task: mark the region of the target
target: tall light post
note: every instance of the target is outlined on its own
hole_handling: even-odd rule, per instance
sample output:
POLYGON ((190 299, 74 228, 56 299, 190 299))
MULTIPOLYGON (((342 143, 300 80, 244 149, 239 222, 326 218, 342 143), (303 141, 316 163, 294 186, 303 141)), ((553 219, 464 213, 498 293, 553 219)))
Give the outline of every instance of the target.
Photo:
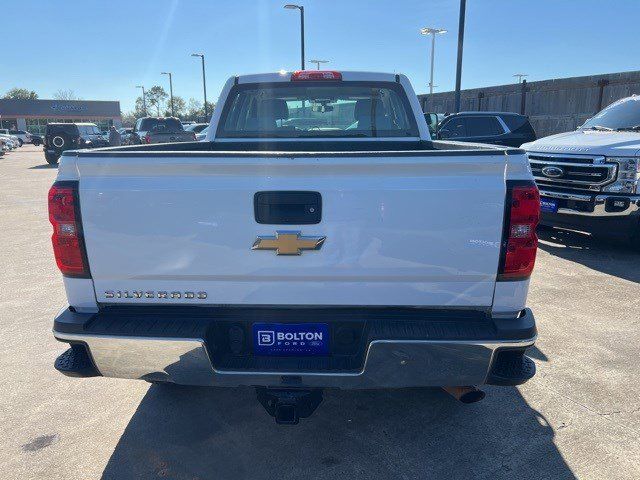
POLYGON ((297 9, 300 11, 301 33, 301 69, 305 71, 305 56, 304 33, 304 7, 300 5, 292 4, 287 4, 283 7, 286 9, 297 9))
POLYGON ((329 63, 329 61, 327 60, 322 60, 310 59, 309 62, 311 63, 315 63, 317 67, 317 70, 320 70, 320 64, 329 63))
POLYGON ((170 87, 170 100, 171 112, 172 116, 175 116, 174 109, 173 95, 172 86, 172 73, 170 72, 161 72, 161 74, 170 76, 169 77, 170 87))
POLYGON ((466 11, 466 0, 460 0, 459 22, 458 33, 458 45, 456 69, 455 98, 454 114, 460 112, 461 100, 461 83, 462 67, 463 49, 464 35, 466 11))
POLYGON ((205 121, 208 121, 207 100, 206 87, 205 64, 205 60, 204 55, 205 54, 193 53, 190 55, 193 57, 200 57, 202 62, 202 76, 203 80, 204 100, 204 109, 205 121))
POLYGON ((136 88, 140 88, 142 89, 143 107, 145 116, 148 116, 148 114, 146 106, 146 97, 145 90, 144 86, 140 85, 137 85, 136 88))
POLYGON ((446 29, 426 27, 420 30, 421 35, 431 35, 432 37, 431 53, 430 66, 430 74, 429 91, 430 97, 433 93, 434 83, 434 67, 435 45, 435 39, 436 35, 441 34, 447 33, 446 29))
POLYGON ((512 76, 518 78, 518 83, 522 83, 523 78, 528 76, 528 74, 518 73, 517 73, 512 76))

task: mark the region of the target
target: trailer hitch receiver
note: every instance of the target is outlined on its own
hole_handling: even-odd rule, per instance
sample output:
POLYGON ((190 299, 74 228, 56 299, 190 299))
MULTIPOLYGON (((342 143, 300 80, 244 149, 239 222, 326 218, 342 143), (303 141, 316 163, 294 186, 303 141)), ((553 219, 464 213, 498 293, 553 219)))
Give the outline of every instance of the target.
POLYGON ((311 390, 295 389, 272 389, 264 387, 256 388, 257 399, 278 424, 293 425, 298 424, 300 418, 308 418, 318 407, 323 399, 322 390, 316 389, 311 390))

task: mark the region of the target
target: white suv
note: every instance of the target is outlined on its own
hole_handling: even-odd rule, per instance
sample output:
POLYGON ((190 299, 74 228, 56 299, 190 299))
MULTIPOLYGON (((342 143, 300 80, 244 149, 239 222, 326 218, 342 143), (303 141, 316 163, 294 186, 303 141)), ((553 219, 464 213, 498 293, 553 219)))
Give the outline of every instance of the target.
POLYGON ((0 134, 5 135, 11 136, 13 140, 17 142, 21 147, 25 143, 31 143, 31 135, 27 132, 20 130, 0 129, 0 134))

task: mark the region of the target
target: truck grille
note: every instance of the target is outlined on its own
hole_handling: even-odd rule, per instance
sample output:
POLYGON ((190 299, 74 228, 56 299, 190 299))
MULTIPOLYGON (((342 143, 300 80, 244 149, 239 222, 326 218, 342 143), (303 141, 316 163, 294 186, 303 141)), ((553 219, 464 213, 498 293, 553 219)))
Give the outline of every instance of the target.
POLYGON ((614 181, 616 177, 617 164, 605 163, 604 156, 584 156, 574 155, 530 153, 528 156, 534 178, 538 186, 555 187, 578 190, 600 191, 602 187, 614 181))

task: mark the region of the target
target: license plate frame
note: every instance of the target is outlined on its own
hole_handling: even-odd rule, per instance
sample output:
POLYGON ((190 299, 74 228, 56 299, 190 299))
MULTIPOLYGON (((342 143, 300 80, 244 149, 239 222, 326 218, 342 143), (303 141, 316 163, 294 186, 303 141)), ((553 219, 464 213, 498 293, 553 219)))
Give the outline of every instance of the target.
POLYGON ((317 356, 328 355, 330 351, 330 344, 329 325, 325 323, 265 323, 259 322, 252 325, 252 333, 254 354, 260 356, 317 356))

